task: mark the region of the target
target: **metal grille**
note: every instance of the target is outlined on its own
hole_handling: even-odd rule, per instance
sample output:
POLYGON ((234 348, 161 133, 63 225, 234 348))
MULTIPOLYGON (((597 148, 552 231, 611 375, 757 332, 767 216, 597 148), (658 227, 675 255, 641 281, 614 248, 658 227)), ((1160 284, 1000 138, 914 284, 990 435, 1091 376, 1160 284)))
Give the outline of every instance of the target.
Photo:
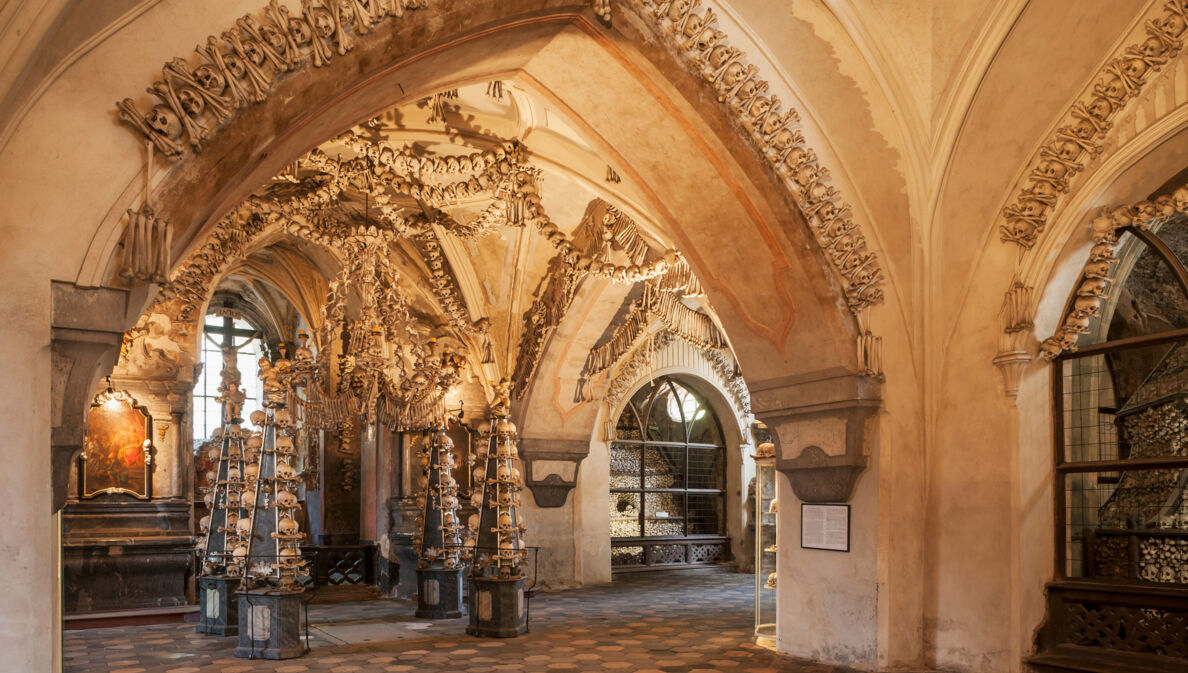
POLYGON ((686 387, 665 376, 634 394, 621 414, 616 427, 616 440, 610 448, 610 481, 609 508, 613 568, 667 566, 688 563, 715 563, 728 559, 728 545, 715 540, 724 533, 725 509, 725 447, 720 444, 689 443, 690 427, 700 428, 697 437, 721 440, 720 426, 706 402, 686 387), (701 561, 692 551, 695 542, 719 550, 712 555, 701 554, 701 561))
POLYGON ((688 493, 688 508, 687 512, 689 535, 715 535, 722 534, 721 526, 724 519, 722 513, 724 502, 723 496, 719 494, 700 494, 688 493))
POLYGON ((723 479, 725 471, 723 466, 724 452, 718 447, 711 448, 691 446, 688 449, 688 487, 694 489, 723 489, 723 479))

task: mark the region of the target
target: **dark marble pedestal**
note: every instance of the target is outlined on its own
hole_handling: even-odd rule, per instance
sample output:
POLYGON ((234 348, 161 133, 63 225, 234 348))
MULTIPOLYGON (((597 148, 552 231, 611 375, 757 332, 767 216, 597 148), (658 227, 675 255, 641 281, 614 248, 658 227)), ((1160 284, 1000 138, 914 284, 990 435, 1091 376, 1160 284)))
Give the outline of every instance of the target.
POLYGON ((198 589, 200 608, 199 614, 200 620, 196 628, 196 632, 223 636, 233 636, 238 634, 238 613, 239 601, 236 593, 241 579, 233 577, 206 576, 198 578, 198 589))
POLYGON ((187 594, 194 567, 193 539, 189 529, 189 504, 181 501, 127 501, 128 496, 104 496, 99 499, 67 504, 63 512, 62 562, 64 610, 67 614, 91 612, 182 606, 193 602, 187 594))
POLYGON ((442 568, 419 568, 416 570, 418 587, 418 605, 415 616, 419 618, 438 619, 449 619, 462 617, 462 585, 463 568, 446 569, 442 568))
POLYGON ((234 656, 242 658, 287 659, 304 655, 308 649, 302 637, 303 593, 281 593, 264 590, 238 591, 238 645, 234 651, 234 656))
POLYGON ((468 609, 470 620, 466 630, 468 634, 484 637, 515 637, 527 631, 527 616, 524 591, 524 578, 505 579, 476 577, 470 577, 468 609))

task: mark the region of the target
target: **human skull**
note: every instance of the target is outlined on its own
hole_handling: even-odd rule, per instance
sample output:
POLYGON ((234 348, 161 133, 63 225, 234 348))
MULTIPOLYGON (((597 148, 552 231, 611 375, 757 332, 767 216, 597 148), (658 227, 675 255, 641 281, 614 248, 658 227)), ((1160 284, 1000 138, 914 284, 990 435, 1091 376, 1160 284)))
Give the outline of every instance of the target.
POLYGON ((247 554, 247 548, 246 544, 238 544, 233 550, 232 554, 234 558, 240 558, 238 559, 246 558, 247 554))
POLYGON ((1084 272, 1085 278, 1096 279, 1102 279, 1107 278, 1110 266, 1108 262, 1090 262, 1085 265, 1084 272))
POLYGON ((247 73, 243 60, 233 53, 229 52, 221 54, 228 72, 237 78, 243 79, 247 73))
POLYGON ((288 24, 289 31, 295 43, 299 45, 303 45, 309 43, 312 38, 312 35, 309 24, 304 20, 296 17, 289 17, 288 24))
MULTIPOLYGON (((267 417, 266 413, 261 410, 255 410, 250 414, 249 419, 252 424, 256 426, 263 426, 266 421, 267 417)), ((251 442, 249 439, 249 446, 251 446, 251 442)))
POLYGON ((278 525, 278 529, 282 535, 295 535, 298 531, 298 524, 292 518, 284 517, 279 520, 278 525))
POLYGON ((291 480, 297 478, 297 472, 292 466, 284 462, 279 462, 276 466, 276 478, 284 480, 291 480))
POLYGON ((251 517, 243 517, 243 518, 239 518, 235 524, 235 529, 238 535, 242 537, 245 537, 251 533, 251 517))
POLYGON ((155 132, 169 138, 175 138, 179 136, 181 131, 181 126, 179 120, 170 108, 164 105, 156 105, 151 108, 145 116, 145 122, 147 126, 155 132))
POLYGON ((263 49, 259 43, 251 39, 242 40, 242 47, 244 55, 253 63, 257 65, 262 65, 266 57, 263 49))
POLYGON ((333 15, 327 10, 319 8, 314 10, 313 15, 314 20, 313 22, 318 34, 324 38, 329 38, 335 33, 335 24, 333 15))
POLYGON ((246 481, 253 482, 257 479, 259 471, 259 466, 256 464, 250 464, 244 467, 244 477, 246 481))
POLYGON ((209 530, 210 524, 210 515, 205 515, 200 519, 199 523, 199 527, 201 532, 205 533, 209 530))
POLYGON ((1092 100, 1087 107, 1087 112, 1096 119, 1103 121, 1107 119, 1112 114, 1114 107, 1112 102, 1108 99, 1099 95, 1092 100))
POLYGON ((1104 279, 1087 279, 1078 287, 1077 296, 1106 297, 1107 281, 1104 279))
POLYGON ((673 0, 668 10, 667 17, 670 21, 676 22, 680 20, 691 8, 692 3, 691 0, 673 0))
POLYGON ((1100 307, 1100 299, 1095 296, 1079 296, 1075 298, 1074 307, 1074 311, 1078 316, 1087 317, 1097 317, 1100 307))
POLYGON ((205 109, 205 99, 201 96, 197 90, 189 87, 183 87, 178 92, 178 99, 183 109, 190 117, 195 118, 199 117, 205 109))
POLYGON ((205 64, 194 69, 194 79, 203 89, 215 95, 221 95, 226 86, 226 81, 222 74, 212 64, 205 64))

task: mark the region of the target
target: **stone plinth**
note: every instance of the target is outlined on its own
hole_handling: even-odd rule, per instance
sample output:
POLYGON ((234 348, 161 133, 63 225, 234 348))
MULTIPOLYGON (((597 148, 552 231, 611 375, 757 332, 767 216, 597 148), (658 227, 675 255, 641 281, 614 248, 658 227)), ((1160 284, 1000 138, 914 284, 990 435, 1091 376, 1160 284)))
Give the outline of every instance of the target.
POLYGON ((468 634, 484 637, 515 637, 527 631, 527 621, 526 598, 524 592, 524 578, 507 579, 471 577, 468 606, 470 621, 466 630, 468 634))
POLYGON ((440 619, 450 619, 462 617, 462 586, 463 568, 446 569, 432 568, 417 568, 418 606, 415 614, 417 618, 440 619))
POLYGON ((281 593, 264 590, 238 591, 238 644, 233 655, 240 658, 287 659, 301 656, 309 651, 302 637, 302 593, 281 593))
POLYGON ((239 601, 236 593, 240 582, 239 578, 215 576, 198 577, 198 589, 200 608, 199 614, 200 620, 196 628, 196 632, 223 636, 233 636, 238 634, 238 613, 239 601))

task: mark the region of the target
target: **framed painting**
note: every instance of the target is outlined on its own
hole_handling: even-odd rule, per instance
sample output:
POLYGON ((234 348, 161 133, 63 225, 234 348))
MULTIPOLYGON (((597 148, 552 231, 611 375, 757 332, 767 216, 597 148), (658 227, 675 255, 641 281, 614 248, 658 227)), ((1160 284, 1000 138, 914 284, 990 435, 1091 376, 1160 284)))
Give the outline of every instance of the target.
POLYGON ((89 499, 104 495, 125 494, 144 500, 150 499, 152 494, 152 419, 147 409, 140 405, 127 391, 115 391, 109 386, 107 390, 98 394, 91 405, 83 448, 78 467, 80 499, 89 499))

